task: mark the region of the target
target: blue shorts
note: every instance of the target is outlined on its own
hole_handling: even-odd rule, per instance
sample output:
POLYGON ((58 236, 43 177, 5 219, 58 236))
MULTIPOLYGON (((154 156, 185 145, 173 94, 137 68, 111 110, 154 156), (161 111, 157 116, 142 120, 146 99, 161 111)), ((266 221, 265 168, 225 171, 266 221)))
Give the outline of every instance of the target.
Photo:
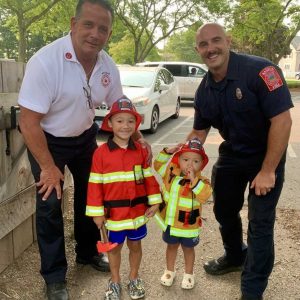
POLYGON ((190 248, 194 247, 199 244, 200 238, 199 240, 199 235, 198 237, 190 238, 181 237, 173 236, 170 235, 170 227, 169 225, 164 233, 163 231, 162 237, 164 241, 168 244, 178 244, 178 243, 185 247, 190 248))
POLYGON ((143 239, 147 234, 147 228, 145 223, 144 225, 140 227, 137 229, 128 230, 118 231, 109 231, 108 236, 109 241, 113 243, 117 243, 120 244, 124 243, 126 236, 129 240, 133 241, 137 241, 143 239))

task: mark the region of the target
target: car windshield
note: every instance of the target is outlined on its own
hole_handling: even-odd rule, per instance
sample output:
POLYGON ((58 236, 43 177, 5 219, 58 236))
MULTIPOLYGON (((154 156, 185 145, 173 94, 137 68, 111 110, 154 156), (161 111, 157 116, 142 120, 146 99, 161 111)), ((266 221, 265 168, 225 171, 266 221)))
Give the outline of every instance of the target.
POLYGON ((122 86, 131 87, 142 87, 140 88, 150 87, 154 79, 155 73, 156 72, 144 71, 138 71, 136 70, 132 71, 124 70, 120 70, 120 74, 121 82, 122 86))

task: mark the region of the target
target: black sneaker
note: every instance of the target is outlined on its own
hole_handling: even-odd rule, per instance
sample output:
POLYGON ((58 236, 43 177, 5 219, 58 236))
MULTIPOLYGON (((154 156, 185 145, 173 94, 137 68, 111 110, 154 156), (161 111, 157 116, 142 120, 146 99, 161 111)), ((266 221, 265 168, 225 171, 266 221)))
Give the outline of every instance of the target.
POLYGON ((110 272, 110 269, 108 260, 106 256, 102 253, 98 254, 100 255, 96 255, 90 258, 91 259, 82 258, 78 256, 76 258, 76 262, 80 264, 87 265, 89 264, 90 265, 97 270, 103 272, 110 272))
POLYGON ((261 296, 257 296, 259 297, 255 296, 247 296, 243 294, 240 299, 241 300, 263 300, 263 297, 261 296))
POLYGON ((243 265, 234 265, 228 262, 228 261, 225 255, 223 255, 217 259, 206 262, 203 267, 206 272, 211 275, 221 275, 232 272, 242 271, 242 269, 243 265))
POLYGON ((46 287, 46 298, 49 300, 68 300, 69 298, 68 293, 66 287, 66 283, 64 282, 58 282, 60 283, 55 283, 47 284, 46 287))

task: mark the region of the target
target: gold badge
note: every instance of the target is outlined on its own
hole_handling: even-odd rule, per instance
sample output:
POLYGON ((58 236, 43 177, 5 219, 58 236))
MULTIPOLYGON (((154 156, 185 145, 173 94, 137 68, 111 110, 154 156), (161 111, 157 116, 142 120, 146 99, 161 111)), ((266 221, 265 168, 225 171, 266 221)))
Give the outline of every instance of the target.
POLYGON ((241 100, 243 96, 242 93, 241 89, 239 88, 237 88, 236 91, 236 98, 239 100, 241 100))

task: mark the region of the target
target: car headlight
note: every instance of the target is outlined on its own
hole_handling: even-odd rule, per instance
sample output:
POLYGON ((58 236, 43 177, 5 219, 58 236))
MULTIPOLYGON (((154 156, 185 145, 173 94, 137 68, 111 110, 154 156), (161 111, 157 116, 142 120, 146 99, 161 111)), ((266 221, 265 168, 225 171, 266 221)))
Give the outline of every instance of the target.
POLYGON ((149 104, 152 101, 149 98, 145 97, 137 97, 139 98, 134 98, 133 101, 134 105, 137 107, 145 106, 149 104))

